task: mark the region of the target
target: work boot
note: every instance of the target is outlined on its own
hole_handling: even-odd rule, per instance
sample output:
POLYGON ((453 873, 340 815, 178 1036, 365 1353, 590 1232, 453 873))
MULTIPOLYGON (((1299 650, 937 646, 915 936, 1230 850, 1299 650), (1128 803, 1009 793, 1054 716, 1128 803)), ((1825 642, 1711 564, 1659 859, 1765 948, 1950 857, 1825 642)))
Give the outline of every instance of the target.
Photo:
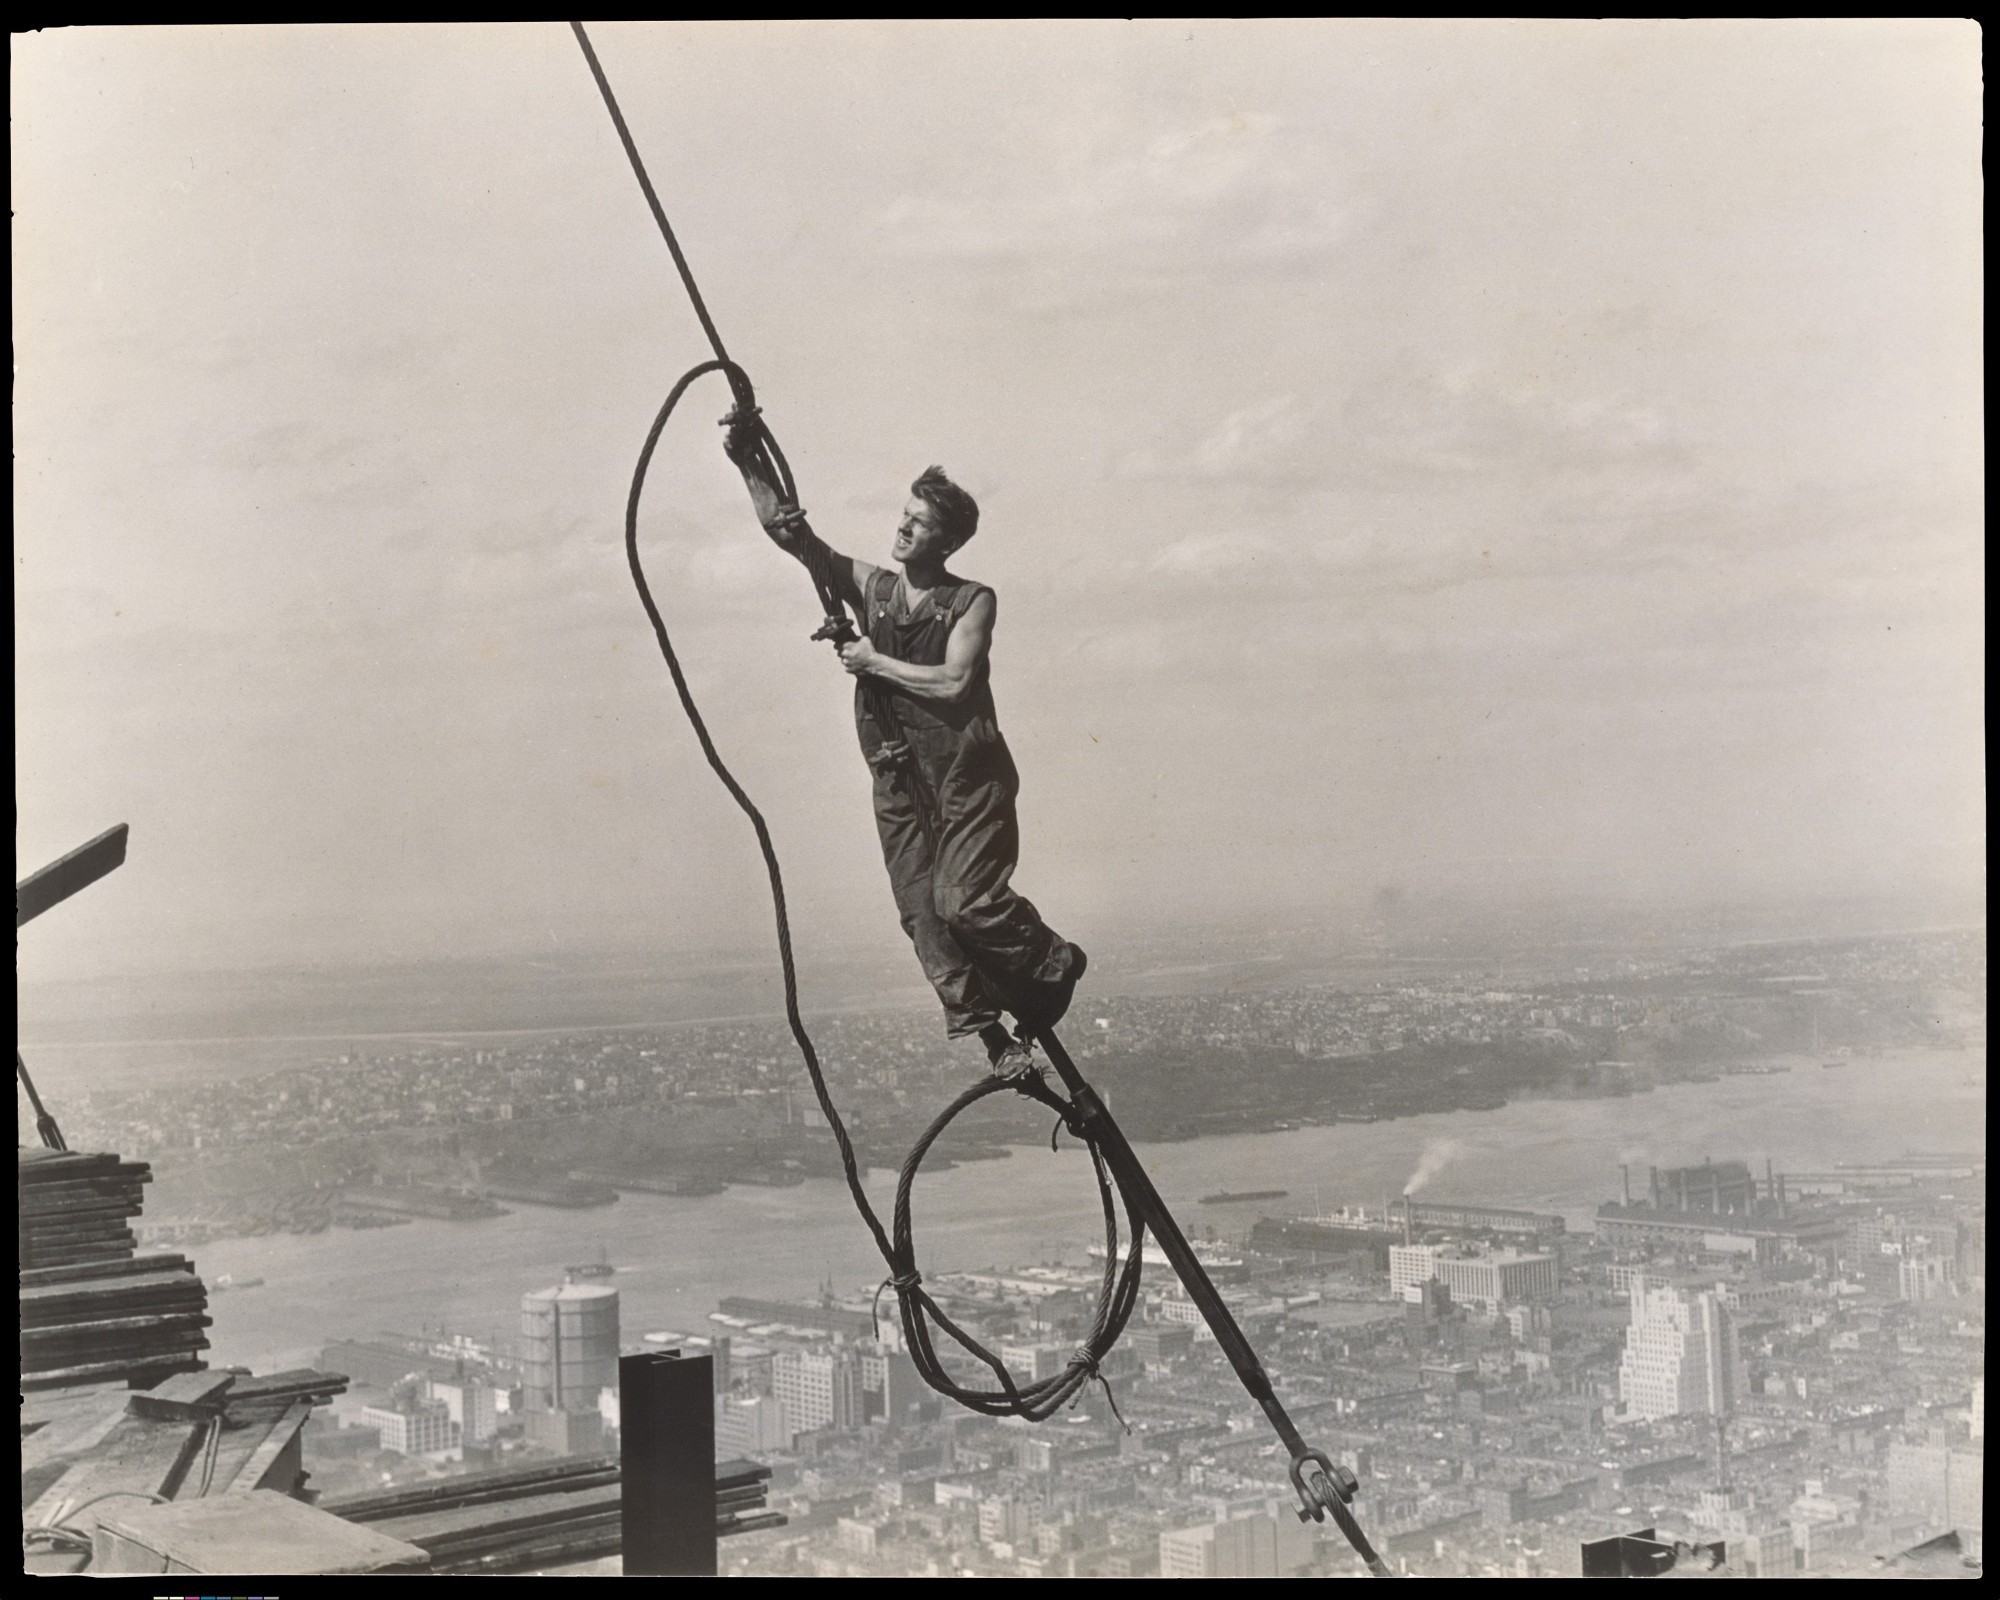
POLYGON ((1024 1002, 1024 1009, 1016 1013, 1021 1025, 1019 1031, 1024 1037, 1054 1027, 1067 1013, 1077 985, 1087 971, 1088 959, 1082 948, 1066 941, 1058 941, 1042 971, 1053 968, 1056 975, 1038 982, 1032 999, 1024 1002))
POLYGON ((1010 1077, 1033 1069, 1033 1054, 1028 1044, 1011 1036, 1001 1024, 995 1023, 982 1030, 980 1035, 988 1050, 990 1070, 997 1077, 1010 1077))

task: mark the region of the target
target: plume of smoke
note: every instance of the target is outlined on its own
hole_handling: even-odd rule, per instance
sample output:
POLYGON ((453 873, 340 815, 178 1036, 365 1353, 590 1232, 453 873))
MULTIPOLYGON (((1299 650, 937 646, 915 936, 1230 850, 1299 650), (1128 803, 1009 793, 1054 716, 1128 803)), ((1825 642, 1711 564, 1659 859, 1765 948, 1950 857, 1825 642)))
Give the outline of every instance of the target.
POLYGON ((1402 1191, 1404 1197, 1411 1197, 1432 1181, 1461 1151, 1460 1142, 1454 1139, 1445 1138, 1429 1141, 1420 1154, 1418 1164, 1402 1191))

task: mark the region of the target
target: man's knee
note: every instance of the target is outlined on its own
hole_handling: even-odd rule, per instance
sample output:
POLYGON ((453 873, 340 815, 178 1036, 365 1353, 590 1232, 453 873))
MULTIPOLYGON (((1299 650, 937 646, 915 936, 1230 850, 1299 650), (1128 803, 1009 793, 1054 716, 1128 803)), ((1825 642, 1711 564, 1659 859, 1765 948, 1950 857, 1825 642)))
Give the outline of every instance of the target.
POLYGON ((938 918, 954 936, 976 935, 987 919, 982 913, 985 896, 978 891, 956 884, 936 884, 932 891, 932 906, 938 918))

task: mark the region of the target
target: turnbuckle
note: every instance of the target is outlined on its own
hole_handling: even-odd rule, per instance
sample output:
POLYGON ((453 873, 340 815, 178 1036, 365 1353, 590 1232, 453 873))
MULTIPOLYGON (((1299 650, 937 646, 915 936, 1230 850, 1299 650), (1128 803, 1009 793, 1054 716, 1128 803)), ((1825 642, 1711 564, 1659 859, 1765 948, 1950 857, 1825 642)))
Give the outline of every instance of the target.
POLYGON ((810 635, 812 642, 830 641, 838 648, 856 641, 858 637, 849 618, 843 613, 828 613, 824 618, 820 628, 810 635))
POLYGON ((1308 1448, 1295 1455, 1290 1464, 1290 1476, 1303 1504, 1295 1512, 1301 1522, 1324 1521, 1336 1495, 1341 1506, 1349 1505, 1358 1491, 1358 1481, 1348 1469, 1335 1463, 1323 1451, 1308 1448), (1317 1469, 1308 1476, 1306 1469, 1308 1462, 1317 1469))

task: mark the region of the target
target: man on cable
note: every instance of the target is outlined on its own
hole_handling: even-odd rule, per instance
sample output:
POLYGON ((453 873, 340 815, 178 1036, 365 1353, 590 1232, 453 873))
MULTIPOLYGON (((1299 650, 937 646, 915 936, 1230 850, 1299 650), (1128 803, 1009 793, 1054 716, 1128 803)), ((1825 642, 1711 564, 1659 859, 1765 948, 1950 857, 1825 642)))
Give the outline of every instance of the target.
POLYGON ((948 572, 946 562, 976 533, 979 511, 972 497, 933 465, 914 482, 891 550, 901 574, 831 551, 787 509, 755 457, 755 425, 732 424, 725 449, 741 471, 759 519, 777 547, 830 578, 834 589, 863 619, 863 637, 840 648, 841 664, 857 679, 856 716, 861 748, 874 774, 873 801, 884 857, 902 923, 944 1008, 949 1037, 979 1036, 996 1072, 1012 1073, 1030 1065, 1025 1037, 1060 1020, 1087 965, 1084 951, 1053 933, 1009 882, 1018 859, 1017 772, 997 723, 987 669, 997 606, 993 590, 948 572), (1000 1018, 1003 1010, 1017 1017, 1021 1038, 1010 1035, 1000 1018))

